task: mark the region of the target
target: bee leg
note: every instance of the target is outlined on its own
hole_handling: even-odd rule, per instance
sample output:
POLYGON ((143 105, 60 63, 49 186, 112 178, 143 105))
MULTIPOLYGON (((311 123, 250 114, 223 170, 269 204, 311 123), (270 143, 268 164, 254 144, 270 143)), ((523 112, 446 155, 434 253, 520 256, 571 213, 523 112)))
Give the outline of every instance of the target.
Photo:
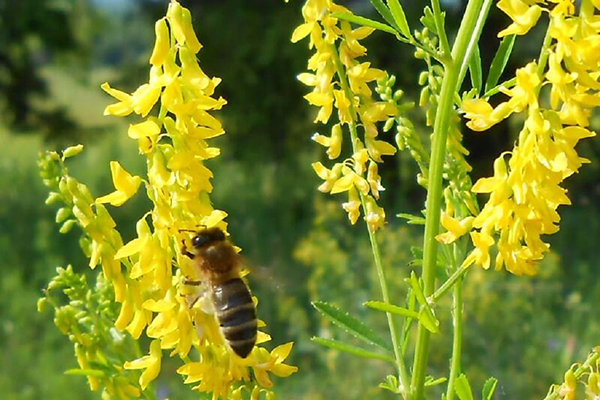
POLYGON ((200 295, 198 295, 194 297, 194 299, 190 302, 188 302, 188 308, 190 309, 194 307, 195 305, 199 300, 202 296, 200 295))
POLYGON ((200 286, 203 282, 204 281, 198 280, 184 279, 183 282, 185 285, 194 286, 200 286))
POLYGON ((186 247, 185 242, 186 241, 182 240, 182 254, 193 260, 195 257, 195 255, 187 250, 187 245, 186 247))

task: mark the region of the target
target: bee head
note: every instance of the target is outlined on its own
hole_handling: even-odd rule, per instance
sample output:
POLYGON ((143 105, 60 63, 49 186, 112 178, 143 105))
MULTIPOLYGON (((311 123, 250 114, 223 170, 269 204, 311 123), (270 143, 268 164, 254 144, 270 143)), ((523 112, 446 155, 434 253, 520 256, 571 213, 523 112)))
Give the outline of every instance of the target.
POLYGON ((216 227, 212 227, 198 231, 196 235, 192 239, 192 244, 195 249, 199 249, 203 247, 212 243, 225 240, 225 234, 220 228, 216 227))

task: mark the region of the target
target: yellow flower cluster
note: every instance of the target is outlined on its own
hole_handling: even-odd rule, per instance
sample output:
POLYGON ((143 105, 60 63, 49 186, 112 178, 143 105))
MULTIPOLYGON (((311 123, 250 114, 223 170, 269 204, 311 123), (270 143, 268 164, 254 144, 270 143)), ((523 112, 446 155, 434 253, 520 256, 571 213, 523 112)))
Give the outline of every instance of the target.
MULTIPOLYGON (((116 162, 110 164, 116 191, 95 201, 120 206, 136 193, 142 182, 154 208, 137 222, 137 237, 115 251, 109 252, 101 242, 95 241, 91 265, 109 260, 107 278, 115 284, 116 300, 122 303, 121 311, 115 325, 119 330, 126 330, 137 339, 145 332, 152 341, 148 355, 125 364, 126 369, 143 369, 139 384, 144 388, 159 375, 164 350, 170 350, 170 356, 178 356, 186 363, 177 371, 186 377, 186 383, 197 383, 194 389, 211 393, 213 398, 241 395, 242 388, 257 394, 272 386, 268 373, 286 377, 298 369, 282 363, 291 351, 292 344, 281 345, 270 352, 257 346, 248 358, 242 359, 231 352, 225 344, 213 315, 207 314, 198 306, 190 308, 184 279, 198 277, 193 264, 181 255, 181 242, 189 239, 180 230, 216 226, 225 229, 225 212, 213 209, 209 200, 212 174, 203 162, 219 155, 219 149, 208 144, 208 140, 224 133, 221 123, 208 112, 220 109, 227 101, 212 96, 221 79, 208 77, 199 66, 196 56, 201 46, 193 30, 190 12, 173 0, 165 17, 155 24, 156 40, 152 55, 149 82, 141 86, 131 94, 112 88, 106 83, 101 88, 120 101, 105 108, 105 115, 124 116, 134 113, 142 117, 144 121, 129 126, 128 136, 138 141, 140 152, 146 156, 148 169, 147 180, 131 175, 116 162), (189 359, 192 348, 196 348, 198 361, 189 359), (149 115, 158 101, 160 106, 156 116, 149 115), (178 268, 173 269, 173 258, 178 268)), ((259 333, 258 344, 270 340, 268 335, 259 333)))
POLYGON ((367 50, 358 42, 371 34, 374 29, 367 27, 351 28, 350 22, 334 17, 332 13, 351 13, 347 8, 335 4, 330 0, 308 0, 303 7, 302 11, 305 22, 295 29, 291 42, 296 42, 306 37, 310 37, 309 47, 316 50, 308 62, 308 69, 314 72, 300 74, 297 79, 314 90, 305 96, 309 103, 320 108, 315 121, 326 125, 336 107, 338 122, 332 127, 330 136, 315 134, 312 139, 327 148, 328 159, 335 160, 341 156, 343 141, 343 125, 349 130, 353 155, 342 162, 336 162, 330 170, 320 162, 313 163, 313 168, 324 183, 319 187, 320 191, 333 194, 347 192, 349 200, 342 205, 353 225, 359 219, 361 205, 368 225, 373 232, 385 224, 385 212, 377 203, 380 191, 384 190, 378 172, 378 163, 382 162, 382 156, 395 154, 396 150, 391 144, 377 139, 378 133, 377 123, 385 121, 398 111, 393 103, 373 100, 369 83, 386 78, 386 72, 371 67, 369 62, 360 63, 357 58, 365 55, 367 50), (364 133, 360 139, 357 129, 360 125, 364 133))
POLYGON ((501 0, 497 5, 513 19, 514 23, 500 34, 525 34, 537 21, 542 11, 548 12, 550 19, 548 34, 551 41, 546 52, 549 58, 530 63, 517 71, 515 87, 500 89, 509 99, 493 108, 485 99, 463 101, 462 107, 471 129, 478 131, 485 130, 514 113, 525 112, 525 122, 514 148, 504 153, 494 162, 494 177, 481 179, 472 187, 475 193, 489 193, 489 200, 473 221, 471 236, 475 248, 465 261, 465 265, 475 263, 487 268, 491 265, 490 248, 497 243, 496 269, 504 268, 515 274, 535 274, 537 264, 549 247, 540 236, 556 233, 560 216, 557 212, 558 206, 571 204, 565 190, 561 185, 564 179, 576 172, 587 160, 578 156, 575 147, 578 140, 596 135, 588 129, 591 112, 600 102, 600 75, 598 71, 600 56, 596 44, 600 42, 600 26, 594 13, 592 3, 585 1, 582 9, 587 11, 575 16, 574 1, 555 0, 553 8, 545 9, 546 3, 516 0, 501 0), (540 105, 540 93, 545 93, 542 88, 549 88, 549 106, 540 105))

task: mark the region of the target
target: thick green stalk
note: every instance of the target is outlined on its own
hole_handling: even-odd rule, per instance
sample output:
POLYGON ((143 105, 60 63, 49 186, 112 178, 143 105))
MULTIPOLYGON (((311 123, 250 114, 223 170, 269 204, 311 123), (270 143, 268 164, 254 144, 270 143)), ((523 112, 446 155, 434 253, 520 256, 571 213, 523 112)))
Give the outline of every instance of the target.
MULTIPOLYGON (((437 242, 435 238, 439 231, 440 215, 442 204, 442 175, 448 129, 453 112, 454 96, 458 86, 460 61, 471 55, 467 53, 468 44, 473 33, 478 14, 482 6, 482 0, 471 0, 468 5, 455 42, 453 47, 452 58, 446 64, 434 126, 431 161, 428 180, 428 189, 426 205, 426 219, 424 243, 424 253, 422 277, 424 284, 423 290, 426 298, 433 294, 435 287, 435 272, 437 256, 437 242)), ((429 347, 430 332, 419 322, 417 337, 417 341, 413 363, 413 374, 411 384, 411 400, 422 400, 423 394, 429 347)))

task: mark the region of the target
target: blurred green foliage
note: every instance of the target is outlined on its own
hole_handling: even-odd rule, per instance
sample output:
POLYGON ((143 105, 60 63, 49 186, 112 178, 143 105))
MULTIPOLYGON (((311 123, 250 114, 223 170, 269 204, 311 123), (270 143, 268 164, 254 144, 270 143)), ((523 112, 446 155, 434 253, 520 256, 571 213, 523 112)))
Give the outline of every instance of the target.
MULTIPOLYGON (((230 103, 221 114, 228 134, 216 141, 224 155, 209 165, 215 174, 213 202, 229 213, 230 232, 251 266, 250 285, 260 301, 259 312, 274 339, 273 346, 293 339, 296 343, 291 362, 301 368, 298 374, 277 383, 282 398, 392 398, 377 387, 377 379, 393 371, 378 361, 369 362, 321 348, 309 340, 312 335, 339 337, 342 333, 320 319, 309 304, 316 299, 337 303, 369 323, 375 331, 386 332, 384 314, 362 308, 363 301, 380 297, 365 229, 349 225, 339 203, 315 191, 318 181, 311 168, 317 146, 311 143, 312 118, 302 100, 303 90, 293 77, 304 68, 307 51, 288 42, 293 27, 300 21, 299 2, 258 7, 251 2, 189 2, 204 49, 199 54, 204 70, 224 79, 219 90, 230 103)), ((471 270, 465 283, 466 327, 464 365, 474 387, 480 387, 490 374, 500 379, 499 398, 540 398, 574 360, 581 359, 600 337, 598 266, 600 146, 591 144, 581 151, 594 162, 569 183, 574 206, 563 210, 562 232, 551 238, 553 252, 540 267, 541 274, 534 278, 517 277, 491 271, 471 270)), ((77 243, 78 232, 61 235, 54 221, 54 210, 44 204, 46 194, 38 175, 36 161, 39 150, 62 145, 64 129, 41 117, 26 136, 12 118, 0 127, 0 277, 0 392, 5 400, 98 399, 87 390, 84 377, 66 376, 62 372, 76 365, 71 344, 54 326, 49 313, 36 313, 36 301, 57 267, 72 264, 76 271, 90 274, 77 243)), ((100 95, 99 82, 117 77, 133 88, 145 80, 147 56, 152 45, 153 21, 165 12, 160 2, 133 2, 122 9, 94 9, 86 2, 24 2, 10 19, 3 13, 3 22, 23 23, 11 48, 26 65, 23 74, 50 89, 44 101, 73 117, 69 130, 87 149, 70 165, 71 172, 98 196, 112 191, 108 162, 117 159, 133 174, 145 168, 135 145, 126 137, 124 124, 100 117, 108 99, 100 95), (68 5, 53 22, 46 13, 36 31, 22 19, 29 10, 42 11, 51 4, 68 5), (85 14, 92 25, 86 29, 63 22, 85 14), (31 47, 25 36, 44 37, 43 51, 31 47), (90 57, 60 59, 67 50, 90 57), (40 61, 39 54, 53 55, 40 61)), ((411 247, 421 244, 421 230, 392 217, 381 238, 381 247, 394 298, 399 304, 404 296, 402 281, 411 272, 411 247)), ((414 182, 413 169, 400 155, 383 175, 388 215, 421 209, 423 196, 414 182)), ((10 75, 0 95, 4 107, 22 107, 29 114, 36 94, 10 75), (10 95, 19 88, 26 99, 17 101, 10 95)), ((432 376, 447 370, 451 342, 433 337, 432 376)), ((175 389, 178 375, 164 371, 160 396, 170 395, 172 399, 197 398, 195 393, 175 389)), ((125 240, 133 237, 138 216, 115 210, 115 218, 125 240)), ((418 75, 418 65, 399 65, 382 51, 381 66, 404 70, 405 78, 418 75)), ((477 164, 490 164, 497 151, 493 148, 475 153, 477 164)), ((149 206, 136 196, 132 206, 142 212, 149 206)), ((372 39, 367 44, 375 57, 380 46, 372 39)), ((440 307, 452 307, 449 298, 444 298, 440 307)), ((480 139, 466 137, 482 149, 480 139)), ((511 133, 497 132, 506 141, 511 133)), ((451 321, 441 321, 443 330, 451 321)))

